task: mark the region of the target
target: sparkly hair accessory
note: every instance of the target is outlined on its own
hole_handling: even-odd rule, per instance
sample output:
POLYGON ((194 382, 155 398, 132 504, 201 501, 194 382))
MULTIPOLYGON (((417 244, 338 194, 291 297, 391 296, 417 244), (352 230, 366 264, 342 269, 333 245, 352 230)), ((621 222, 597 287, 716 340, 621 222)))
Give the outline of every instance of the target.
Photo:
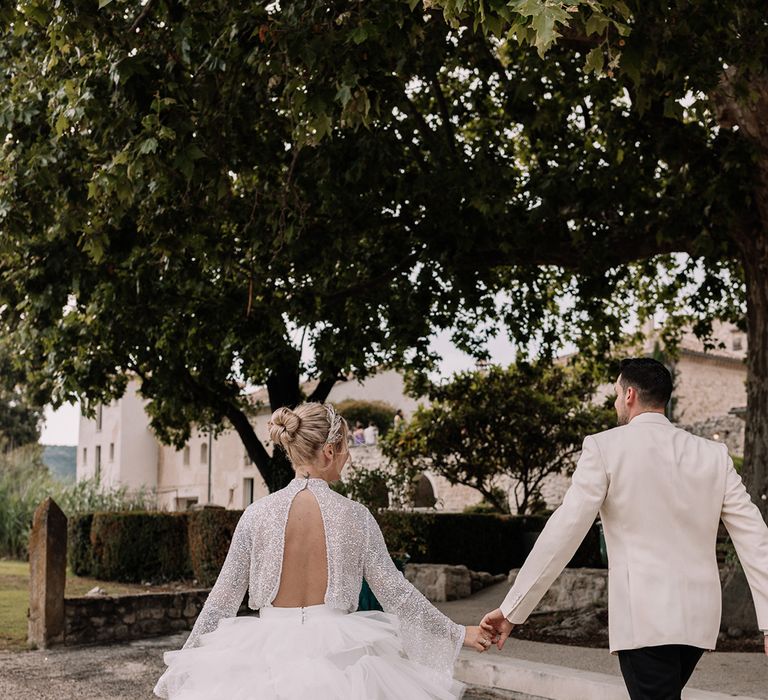
POLYGON ((341 416, 337 414, 334 408, 331 404, 323 404, 327 412, 329 421, 329 430, 328 435, 325 441, 325 444, 333 444, 337 442, 341 436, 342 420, 341 416))

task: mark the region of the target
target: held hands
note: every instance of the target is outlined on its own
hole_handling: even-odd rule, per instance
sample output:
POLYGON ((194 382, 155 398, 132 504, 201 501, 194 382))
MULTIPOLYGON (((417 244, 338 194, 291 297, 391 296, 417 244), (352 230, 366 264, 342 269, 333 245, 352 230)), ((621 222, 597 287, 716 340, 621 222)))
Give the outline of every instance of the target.
POLYGON ((507 620, 500 609, 495 609, 485 615, 480 624, 481 631, 487 636, 491 636, 498 649, 501 650, 506 640, 514 628, 514 625, 507 620))
POLYGON ((481 653, 487 650, 495 641, 494 635, 491 633, 483 631, 479 626, 467 626, 464 642, 464 646, 474 649, 481 653))

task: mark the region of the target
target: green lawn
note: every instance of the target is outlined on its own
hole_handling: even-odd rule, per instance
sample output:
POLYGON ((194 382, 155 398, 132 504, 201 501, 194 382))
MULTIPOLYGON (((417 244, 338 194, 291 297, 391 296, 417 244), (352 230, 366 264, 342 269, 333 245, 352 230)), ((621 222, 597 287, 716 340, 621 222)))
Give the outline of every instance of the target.
MULTIPOLYGON (((29 566, 27 562, 0 560, 0 651, 18 651, 27 649, 27 612, 29 604, 29 566)), ((100 581, 93 579, 74 576, 68 571, 65 595, 71 597, 82 596, 95 586, 99 586, 109 594, 115 595, 172 590, 178 589, 179 585, 171 584, 164 586, 151 586, 100 581)))

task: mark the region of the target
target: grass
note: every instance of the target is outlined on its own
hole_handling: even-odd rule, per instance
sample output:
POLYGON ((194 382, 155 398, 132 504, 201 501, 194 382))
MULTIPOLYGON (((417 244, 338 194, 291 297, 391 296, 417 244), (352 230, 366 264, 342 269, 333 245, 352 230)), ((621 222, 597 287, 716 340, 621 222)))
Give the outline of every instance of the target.
MULTIPOLYGON (((28 649, 27 638, 27 612, 29 605, 29 562, 9 560, 0 560, 0 651, 20 651, 28 649)), ((176 583, 160 586, 152 586, 101 581, 94 579, 74 576, 68 570, 65 591, 66 597, 76 597, 84 595, 97 585, 111 595, 120 595, 177 590, 184 585, 176 583)))

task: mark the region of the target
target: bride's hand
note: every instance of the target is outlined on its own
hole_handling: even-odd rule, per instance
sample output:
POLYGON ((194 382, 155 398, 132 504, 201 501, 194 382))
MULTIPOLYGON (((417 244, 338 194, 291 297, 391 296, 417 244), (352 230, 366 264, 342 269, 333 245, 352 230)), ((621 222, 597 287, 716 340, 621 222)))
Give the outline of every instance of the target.
POLYGON ((485 652, 493 643, 495 641, 490 633, 486 632, 477 626, 467 626, 464 642, 464 646, 474 649, 479 652, 485 652))

